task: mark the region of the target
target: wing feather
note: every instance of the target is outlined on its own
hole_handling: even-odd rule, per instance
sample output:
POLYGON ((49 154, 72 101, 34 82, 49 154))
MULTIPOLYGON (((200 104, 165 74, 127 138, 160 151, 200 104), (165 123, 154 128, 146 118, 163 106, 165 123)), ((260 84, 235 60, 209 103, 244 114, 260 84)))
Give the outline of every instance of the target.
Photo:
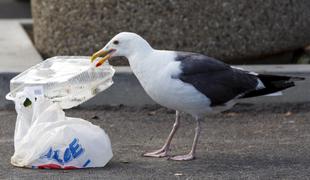
POLYGON ((229 101, 250 91, 255 90, 258 84, 257 77, 254 75, 242 70, 233 68, 226 64, 213 58, 200 54, 192 53, 188 53, 182 52, 177 54, 176 60, 181 62, 181 66, 182 72, 178 78, 184 82, 188 83, 192 85, 199 91, 208 97, 211 101, 211 106, 222 105, 229 101))

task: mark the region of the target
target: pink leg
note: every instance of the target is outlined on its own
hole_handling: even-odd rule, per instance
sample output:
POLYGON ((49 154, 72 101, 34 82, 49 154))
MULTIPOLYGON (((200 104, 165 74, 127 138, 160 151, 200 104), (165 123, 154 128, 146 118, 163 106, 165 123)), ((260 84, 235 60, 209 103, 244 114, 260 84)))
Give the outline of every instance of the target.
POLYGON ((188 154, 183 155, 179 155, 171 157, 168 159, 171 160, 182 161, 191 160, 195 158, 195 153, 198 140, 200 132, 200 120, 201 119, 197 118, 196 117, 197 125, 195 129, 195 135, 193 143, 191 150, 188 154))
POLYGON ((170 148, 170 144, 173 137, 175 133, 179 127, 179 118, 180 116, 178 111, 176 111, 176 117, 175 122, 171 131, 167 139, 166 140, 165 145, 164 143, 163 147, 158 150, 155 150, 155 151, 143 154, 143 156, 148 157, 158 157, 158 158, 162 157, 166 157, 169 149, 170 148))

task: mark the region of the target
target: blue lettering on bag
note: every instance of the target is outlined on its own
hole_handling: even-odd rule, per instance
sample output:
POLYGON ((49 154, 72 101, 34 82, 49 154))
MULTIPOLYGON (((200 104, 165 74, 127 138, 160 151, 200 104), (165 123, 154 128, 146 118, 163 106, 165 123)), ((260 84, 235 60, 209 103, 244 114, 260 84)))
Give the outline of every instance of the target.
POLYGON ((78 140, 76 138, 70 143, 69 148, 72 154, 73 158, 76 158, 81 155, 84 151, 84 149, 78 144, 78 140))
POLYGON ((46 154, 40 157, 40 159, 44 159, 45 158, 50 159, 52 155, 53 151, 51 147, 46 154))
MULTIPOLYGON (((53 149, 51 146, 49 149, 45 154, 40 157, 40 159, 52 159, 59 163, 60 164, 64 165, 64 164, 69 162, 77 158, 85 152, 84 148, 78 143, 78 139, 76 138, 74 138, 67 148, 66 148, 64 153, 63 154, 63 158, 60 154, 60 150, 53 150, 53 149)), ((85 167, 91 162, 89 159, 84 163, 83 167, 85 167)))
POLYGON ((63 160, 61 159, 59 159, 59 150, 55 150, 52 158, 58 162, 59 164, 63 164, 63 160))
POLYGON ((68 148, 66 148, 64 155, 64 162, 66 163, 72 160, 73 159, 71 155, 70 149, 68 148))
POLYGON ((84 168, 88 166, 91 162, 91 160, 87 160, 84 164, 83 166, 84 168))

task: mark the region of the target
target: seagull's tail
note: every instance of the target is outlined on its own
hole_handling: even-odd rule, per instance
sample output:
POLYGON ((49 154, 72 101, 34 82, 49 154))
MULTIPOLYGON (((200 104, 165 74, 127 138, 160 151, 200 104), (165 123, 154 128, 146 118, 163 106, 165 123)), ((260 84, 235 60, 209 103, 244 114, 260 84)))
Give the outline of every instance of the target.
POLYGON ((248 92, 249 93, 244 94, 241 98, 247 98, 252 97, 266 95, 268 95, 279 94, 277 93, 285 89, 295 86, 295 85, 294 81, 298 81, 305 80, 305 78, 301 77, 293 77, 285 76, 269 75, 259 74, 257 75, 258 79, 262 82, 264 88, 260 88, 256 90, 248 92))

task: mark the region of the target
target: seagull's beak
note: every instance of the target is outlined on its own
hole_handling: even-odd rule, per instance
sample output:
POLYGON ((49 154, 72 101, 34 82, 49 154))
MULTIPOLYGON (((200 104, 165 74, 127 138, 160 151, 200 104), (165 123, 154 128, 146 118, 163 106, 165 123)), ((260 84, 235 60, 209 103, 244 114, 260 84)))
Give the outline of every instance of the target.
POLYGON ((91 60, 92 63, 96 58, 100 57, 104 57, 100 59, 99 59, 97 63, 96 62, 96 67, 98 67, 102 65, 106 60, 110 59, 114 51, 115 53, 115 50, 114 49, 106 50, 102 50, 104 49, 100 50, 92 55, 91 60))

